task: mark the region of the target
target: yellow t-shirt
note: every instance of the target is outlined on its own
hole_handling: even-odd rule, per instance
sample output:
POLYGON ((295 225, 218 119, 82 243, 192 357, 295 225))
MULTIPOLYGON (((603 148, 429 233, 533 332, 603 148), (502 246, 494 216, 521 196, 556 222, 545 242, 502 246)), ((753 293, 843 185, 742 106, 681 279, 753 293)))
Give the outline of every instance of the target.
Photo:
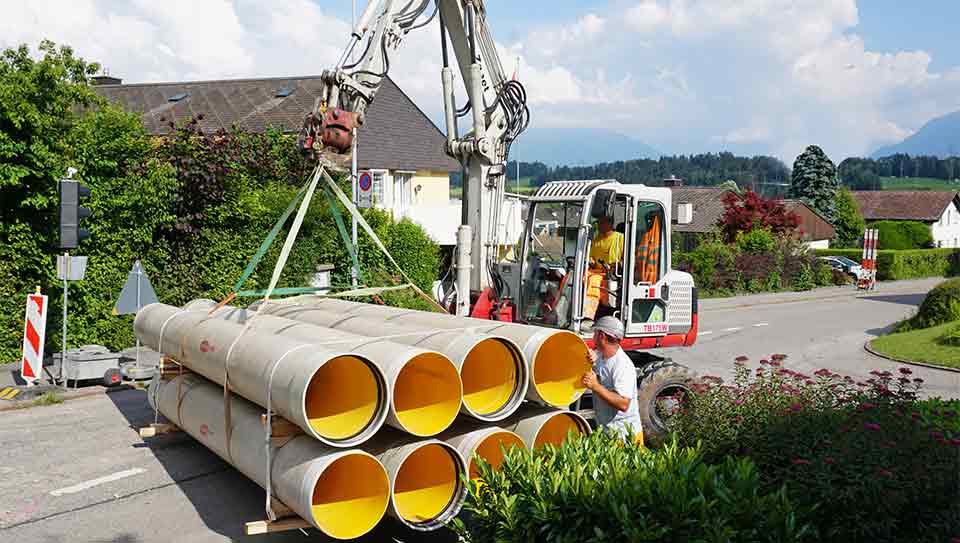
POLYGON ((600 237, 594 240, 591 247, 590 257, 599 264, 600 259, 611 266, 622 261, 624 238, 623 234, 615 231, 610 231, 606 236, 600 237))

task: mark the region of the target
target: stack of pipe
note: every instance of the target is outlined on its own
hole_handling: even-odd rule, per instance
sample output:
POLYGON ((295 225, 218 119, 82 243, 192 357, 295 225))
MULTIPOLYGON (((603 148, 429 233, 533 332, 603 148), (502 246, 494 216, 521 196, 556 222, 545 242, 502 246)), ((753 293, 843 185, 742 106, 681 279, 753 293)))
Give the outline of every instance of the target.
POLYGON ((570 332, 310 297, 303 303, 257 303, 245 309, 198 299, 181 308, 157 303, 141 309, 134 322, 135 335, 146 345, 170 357, 193 373, 168 378, 160 374, 150 386, 149 401, 159 412, 283 502, 327 536, 349 540, 367 533, 387 514, 415 531, 436 530, 457 515, 467 492, 461 476, 478 477, 477 457, 498 468, 507 448, 559 444, 572 433, 589 433, 590 427, 582 417, 565 409, 584 392, 579 382, 589 363, 585 344, 570 332), (264 411, 302 428, 304 434, 265 448, 264 411))

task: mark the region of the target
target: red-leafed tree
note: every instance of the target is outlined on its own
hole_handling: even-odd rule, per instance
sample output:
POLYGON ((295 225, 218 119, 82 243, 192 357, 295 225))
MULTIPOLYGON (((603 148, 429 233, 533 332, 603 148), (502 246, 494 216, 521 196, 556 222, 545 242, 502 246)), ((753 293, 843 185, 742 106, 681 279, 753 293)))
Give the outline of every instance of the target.
POLYGON ((747 232, 755 228, 768 228, 775 234, 789 233, 795 230, 800 222, 800 218, 797 214, 787 211, 781 200, 764 198, 749 189, 742 197, 734 193, 727 193, 722 199, 726 210, 717 223, 728 242, 733 242, 739 232, 747 232))

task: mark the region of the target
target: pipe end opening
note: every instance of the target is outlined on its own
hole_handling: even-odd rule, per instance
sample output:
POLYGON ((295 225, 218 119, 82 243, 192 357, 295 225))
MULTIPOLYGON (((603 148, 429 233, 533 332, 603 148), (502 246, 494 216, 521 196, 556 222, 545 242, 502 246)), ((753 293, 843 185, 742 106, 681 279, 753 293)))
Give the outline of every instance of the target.
POLYGON ((458 513, 465 495, 465 490, 460 476, 464 471, 463 460, 457 452, 447 445, 435 441, 421 446, 405 458, 399 469, 395 479, 393 500, 396 511, 401 521, 414 529, 425 531, 438 529, 458 513))
POLYGON ((484 420, 497 420, 501 414, 507 417, 523 398, 523 385, 526 380, 524 363, 520 351, 507 342, 497 338, 485 338, 476 344, 469 352, 461 368, 460 373, 463 384, 463 403, 470 413, 484 420))
POLYGON ((537 351, 533 363, 533 384, 540 398, 549 405, 556 407, 566 407, 575 402, 586 391, 581 382, 583 375, 591 369, 588 349, 582 339, 570 332, 559 332, 548 338, 537 351))
POLYGON ((535 438, 533 450, 548 444, 559 446, 567 439, 571 432, 577 435, 584 435, 589 434, 589 427, 583 418, 575 414, 567 412, 559 412, 552 416, 542 425, 535 438))
MULTIPOLYGON (((499 469, 505 457, 505 450, 515 447, 523 448, 524 444, 520 436, 510 431, 504 430, 498 430, 485 437, 474 450, 477 456, 478 456, 488 463, 495 469, 499 469)), ((479 471, 471 455, 469 474, 470 479, 475 479, 479 478, 479 471)))
POLYGON ((462 401, 462 387, 460 377, 454 364, 445 355, 429 352, 417 355, 410 359, 399 373, 394 386, 393 397, 394 408, 398 420, 405 430, 414 435, 424 437, 438 434, 451 425, 459 412, 462 401))
POLYGON ((389 479, 383 466, 376 458, 364 453, 355 452, 346 454, 335 460, 323 470, 314 488, 311 506, 314 524, 322 531, 331 537, 339 539, 351 539, 359 537, 371 531, 380 521, 386 512, 390 496, 389 479))
POLYGON ((377 422, 383 420, 386 412, 386 385, 381 372, 367 360, 353 355, 343 355, 329 360, 315 372, 307 388, 305 399, 306 416, 312 429, 322 438, 334 441, 346 441, 363 433, 376 431, 377 422))

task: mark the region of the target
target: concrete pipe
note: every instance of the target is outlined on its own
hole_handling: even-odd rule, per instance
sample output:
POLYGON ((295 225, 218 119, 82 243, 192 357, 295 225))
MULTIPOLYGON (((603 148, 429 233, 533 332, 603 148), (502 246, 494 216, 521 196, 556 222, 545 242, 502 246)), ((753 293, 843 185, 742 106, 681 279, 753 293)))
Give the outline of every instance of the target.
POLYGON ((586 345, 576 334, 566 330, 508 323, 375 305, 318 297, 303 297, 298 300, 298 305, 305 306, 335 314, 341 317, 352 316, 364 317, 386 324, 400 323, 405 327, 427 331, 448 329, 507 337, 519 345, 527 362, 530 381, 526 398, 534 402, 555 407, 567 407, 578 399, 585 391, 581 383, 582 375, 592 367, 586 345))
POLYGON ((146 306, 138 314, 134 322, 135 334, 145 345, 174 358, 188 368, 221 385, 225 382, 226 363, 229 354, 229 377, 231 389, 242 397, 266 407, 268 382, 270 386, 271 408, 318 440, 335 447, 351 447, 372 437, 387 419, 390 393, 384 373, 369 357, 341 348, 324 348, 288 338, 264 335, 227 321, 209 317, 204 309, 183 311, 176 307, 158 303, 146 306))
MULTIPOLYGON (((337 347, 348 350, 376 363, 383 371, 392 400, 386 422, 391 426, 416 436, 426 437, 438 434, 453 423, 461 407, 462 390, 460 378, 452 361, 438 352, 295 321, 267 314, 257 314, 241 308, 226 306, 213 313, 215 318, 244 326, 268 341, 281 338, 317 344, 321 348, 337 347)), ((332 394, 342 396, 349 388, 331 389, 332 394)))
POLYGON ((463 401, 462 412, 481 421, 492 422, 502 420, 519 408, 527 392, 528 380, 526 364, 518 346, 511 340, 503 336, 458 331, 440 330, 425 331, 420 327, 398 320, 387 323, 383 319, 370 316, 346 316, 316 307, 268 302, 259 312, 298 321, 371 337, 384 336, 393 342, 434 350, 447 355, 458 368, 463 386, 463 401))
POLYGON ((417 531, 432 531, 445 526, 459 513, 467 492, 462 476, 465 472, 465 461, 457 449, 437 439, 422 440, 390 430, 384 430, 373 440, 365 445, 363 449, 378 458, 386 469, 391 485, 391 499, 387 513, 406 526, 417 531))
POLYGON ((513 432, 499 427, 491 426, 481 426, 470 423, 465 424, 461 423, 437 437, 456 449, 466 461, 469 479, 479 479, 479 470, 475 459, 475 455, 491 465, 494 469, 498 469, 504 459, 504 452, 508 449, 514 447, 524 448, 525 444, 520 436, 513 432))
POLYGON ((571 432, 581 435, 589 435, 591 431, 588 421, 575 412, 564 410, 554 410, 533 406, 524 406, 512 417, 501 424, 502 427, 515 433, 520 436, 527 448, 532 451, 547 444, 558 446, 563 443, 571 432))
MULTIPOLYGON (((385 514, 390 500, 390 483, 387 472, 379 460, 365 451, 329 448, 306 435, 301 435, 272 451, 271 484, 273 495, 326 535, 338 539, 351 539, 359 537, 373 529, 385 514)), ((264 445, 265 430, 261 420, 262 409, 236 395, 231 395, 231 432, 228 444, 224 415, 224 401, 222 389, 196 375, 186 374, 165 382, 155 377, 148 390, 148 401, 168 419, 262 487, 266 486, 266 451, 264 445)))

